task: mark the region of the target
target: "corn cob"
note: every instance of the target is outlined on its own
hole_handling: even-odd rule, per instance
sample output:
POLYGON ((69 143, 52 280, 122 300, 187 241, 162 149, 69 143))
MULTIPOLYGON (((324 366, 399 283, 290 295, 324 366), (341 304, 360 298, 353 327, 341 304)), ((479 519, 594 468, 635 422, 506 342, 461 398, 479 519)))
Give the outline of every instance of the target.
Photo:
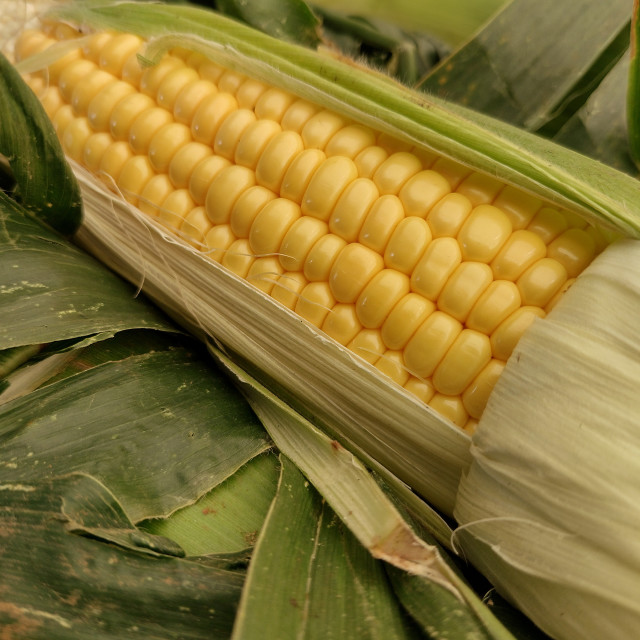
MULTIPOLYGON (((378 132, 285 91, 216 64, 201 54, 175 48, 156 65, 145 67, 139 62, 146 43, 137 35, 100 30, 83 39, 62 58, 26 80, 40 98, 69 157, 94 172, 133 205, 171 229, 213 261, 244 278, 368 362, 458 426, 472 432, 515 345, 535 318, 543 318, 607 243, 607 235, 579 217, 481 173, 378 132)), ((15 59, 21 61, 61 40, 72 40, 84 34, 66 24, 48 21, 41 29, 24 31, 15 44, 15 59)))

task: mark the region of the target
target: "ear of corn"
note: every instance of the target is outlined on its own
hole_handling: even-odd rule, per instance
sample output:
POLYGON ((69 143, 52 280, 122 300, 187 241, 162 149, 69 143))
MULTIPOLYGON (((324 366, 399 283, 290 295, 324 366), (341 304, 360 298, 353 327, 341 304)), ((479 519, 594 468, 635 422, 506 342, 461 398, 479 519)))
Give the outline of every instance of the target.
MULTIPOLYGON (((349 443, 366 460, 378 460, 448 515, 453 511, 459 477, 469 467, 468 437, 453 424, 483 434, 494 421, 483 416, 494 386, 501 388, 502 372, 517 365, 519 338, 557 305, 562 295, 620 235, 638 238, 638 182, 481 116, 419 97, 383 78, 349 68, 331 59, 270 41, 189 8, 121 6, 86 10, 72 6, 56 13, 99 29, 70 46, 79 33, 53 23, 43 33, 51 49, 29 56, 29 38, 42 41, 43 34, 26 33, 18 46, 20 65, 48 110, 65 148, 81 176, 88 216, 78 238, 114 267, 143 283, 153 297, 203 337, 214 336, 250 369, 262 372, 283 396, 349 443), (130 43, 131 49, 112 47, 109 39, 130 43), (56 49, 70 58, 55 61, 56 49), (171 35, 161 25, 171 20, 171 35)), ((518 561, 508 562, 502 587, 518 598, 518 561)), ((479 513, 459 508, 459 518, 473 522, 479 513)), ((524 405, 536 421, 538 406, 524 405)), ((607 412, 600 400, 593 411, 607 412)))

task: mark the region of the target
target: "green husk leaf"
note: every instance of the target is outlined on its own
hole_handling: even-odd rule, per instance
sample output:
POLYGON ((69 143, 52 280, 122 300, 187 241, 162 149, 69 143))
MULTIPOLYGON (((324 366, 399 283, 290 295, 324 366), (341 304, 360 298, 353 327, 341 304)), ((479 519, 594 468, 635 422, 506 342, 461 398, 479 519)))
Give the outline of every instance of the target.
POLYGON ((134 297, 135 290, 86 254, 53 231, 45 227, 5 194, 0 191, 0 311, 2 318, 0 325, 0 349, 12 348, 74 338, 104 331, 117 331, 133 328, 176 330, 157 309, 134 297))
POLYGON ((66 161, 55 131, 39 100, 25 84, 13 65, 0 52, 0 111, 2 118, 0 125, 0 153, 8 158, 17 186, 19 198, 23 205, 45 222, 64 234, 72 235, 81 223, 81 206, 80 191, 74 175, 66 161))
POLYGON ((222 63, 283 87, 373 127, 451 157, 581 213, 590 220, 603 222, 625 235, 640 236, 640 184, 627 176, 539 137, 467 109, 410 91, 375 73, 354 72, 353 66, 304 48, 276 40, 224 17, 196 8, 139 4, 87 8, 77 5, 64 6, 53 13, 61 17, 102 26, 129 30, 148 37, 166 35, 168 24, 173 34, 161 39, 147 52, 151 59, 173 45, 181 44, 207 53, 222 63))
POLYGON ((558 128, 586 98, 626 49, 629 41, 629 0, 614 0, 604 3, 599 0, 516 0, 509 3, 472 39, 451 56, 427 78, 420 88, 500 119, 533 131, 544 130, 547 134, 558 128))
POLYGON ((381 563, 374 560, 341 523, 330 508, 290 461, 282 457, 282 471, 277 494, 255 547, 232 636, 233 640, 276 638, 280 640, 303 638, 310 640, 365 638, 408 639, 421 637, 411 626, 395 599, 388 583, 381 563))
POLYGON ((175 512, 168 517, 139 523, 139 527, 151 533, 168 537, 178 542, 188 555, 220 554, 237 553, 254 545, 276 491, 279 473, 278 458, 269 452, 255 457, 195 503, 175 512))
POLYGON ((0 440, 3 450, 3 462, 0 466, 0 482, 24 483, 66 472, 79 471, 93 475, 116 492, 124 508, 133 520, 165 515, 192 502, 231 475, 250 459, 271 446, 263 430, 241 397, 220 372, 183 348, 175 348, 170 351, 152 352, 101 365, 57 382, 0 406, 0 440))
POLYGON ((276 38, 298 43, 305 46, 314 47, 320 44, 319 30, 320 22, 306 3, 301 0, 216 0, 216 8, 228 15, 242 20, 246 23, 276 38))
POLYGON ((627 124, 629 143, 629 149, 631 157, 637 168, 640 168, 640 52, 638 48, 638 44, 640 37, 640 4, 638 0, 634 0, 631 28, 631 35, 630 58, 627 89, 627 124))
POLYGON ((8 638, 36 640, 64 640, 89 637, 96 640, 111 640, 115 638, 193 640, 229 636, 244 578, 242 574, 179 558, 165 552, 179 549, 169 540, 154 539, 136 529, 113 494, 104 486, 89 476, 75 474, 27 484, 13 483, 3 484, 0 493, 0 529, 3 533, 0 558, 3 569, 0 579, 0 625, 8 638))

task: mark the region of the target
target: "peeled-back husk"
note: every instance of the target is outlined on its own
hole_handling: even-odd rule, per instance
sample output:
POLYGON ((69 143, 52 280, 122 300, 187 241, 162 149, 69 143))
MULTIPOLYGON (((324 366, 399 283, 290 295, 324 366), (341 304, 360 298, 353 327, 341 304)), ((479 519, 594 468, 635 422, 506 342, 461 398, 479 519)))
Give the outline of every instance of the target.
POLYGON ((472 444, 473 463, 461 482, 454 514, 460 524, 455 540, 465 555, 509 598, 555 639, 635 638, 640 625, 640 346, 637 339, 640 307, 640 242, 629 240, 615 243, 596 259, 544 321, 535 323, 519 343, 491 397, 472 444))

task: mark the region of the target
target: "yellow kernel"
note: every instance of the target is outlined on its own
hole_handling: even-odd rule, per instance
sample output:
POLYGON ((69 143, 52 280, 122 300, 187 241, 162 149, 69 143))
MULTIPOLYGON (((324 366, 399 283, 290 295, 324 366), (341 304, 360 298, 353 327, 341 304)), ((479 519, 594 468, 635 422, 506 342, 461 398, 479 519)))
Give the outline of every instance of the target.
POLYGON ((384 255, 385 265, 389 268, 394 269, 410 275, 432 239, 431 232, 428 224, 423 218, 412 216, 402 219, 395 228, 386 247, 384 255))
POLYGON ((413 335, 404 349, 404 356, 407 367, 414 375, 424 378, 431 376, 438 365, 462 330, 462 324, 446 313, 436 310, 427 317, 413 335))
POLYGON ((304 149, 300 134, 290 131, 282 131, 274 136, 269 142, 260 157, 256 166, 256 179, 259 184, 277 193, 280 192, 281 185, 287 170, 293 161, 304 149))
POLYGON ((218 79, 217 84, 220 91, 224 91, 235 95, 239 88, 246 79, 246 75, 231 69, 225 69, 218 79))
POLYGON ((353 159, 365 148, 375 144, 376 137, 374 132, 367 127, 357 124, 352 124, 343 127, 335 133, 328 142, 325 149, 326 156, 345 156, 353 159))
POLYGON ((176 120, 184 124, 190 125, 198 108, 205 99, 213 95, 217 92, 217 87, 209 81, 204 79, 198 79, 183 87, 176 97, 173 106, 173 114, 176 120))
POLYGON ((66 102, 71 102, 72 95, 74 90, 79 83, 84 81, 97 70, 95 63, 84 59, 80 58, 69 63, 61 73, 58 82, 58 86, 62 96, 66 102))
POLYGON ((111 83, 102 88, 93 98, 87 106, 87 117, 94 131, 109 131, 110 122, 112 113, 118 103, 133 92, 134 88, 126 82, 117 80, 111 83))
POLYGON ((548 245, 547 256, 555 259, 563 265, 567 271, 569 277, 576 277, 588 266, 595 256, 596 252, 595 241, 585 230, 577 228, 569 228, 548 245))
POLYGON ((371 207, 366 217, 359 233, 358 240, 361 244, 381 254, 384 254, 385 249, 394 231, 400 222, 404 217, 404 210, 398 197, 394 195, 383 195, 376 200, 371 207))
POLYGON ((421 162, 424 169, 431 168, 434 163, 439 159, 439 156, 433 152, 425 148, 413 146, 409 151, 416 156, 421 162))
POLYGON ((294 96, 286 92, 276 88, 268 88, 258 99, 255 106, 254 111, 259 119, 265 119, 274 121, 280 123, 285 113, 295 100, 294 96))
POLYGON ((354 159, 360 177, 372 178, 375 173, 378 169, 385 161, 389 156, 388 152, 381 147, 373 145, 365 148, 354 159))
POLYGON ((489 335, 495 330, 497 326, 519 308, 522 302, 519 289, 513 282, 504 280, 494 280, 485 290, 474 305, 466 319, 467 327, 489 335))
POLYGON ((51 120, 59 108, 64 105, 64 100, 57 86, 48 86, 39 96, 42 106, 51 120))
POLYGON ((59 138, 60 138, 65 129, 75 118, 71 105, 65 104, 58 109, 55 114, 52 121, 53 126, 59 138))
POLYGON ((232 165, 228 160, 214 155, 210 155, 198 163, 191 174, 188 187, 191 194, 195 202, 200 205, 205 203, 208 190, 215 177, 224 169, 232 165))
POLYGON ((464 179, 457 187, 456 191, 468 197, 474 207, 479 205, 491 203, 505 186, 505 184, 497 179, 482 173, 473 172, 464 179))
POLYGON ((425 252, 413 271, 411 278, 411 287, 413 291, 422 295, 426 298, 433 301, 437 299, 449 278, 461 262, 462 258, 459 244, 454 238, 442 237, 433 240, 428 246, 425 252))
POLYGON ((328 234, 328 228, 326 223, 321 220, 307 216, 302 216, 294 222, 288 230, 284 238, 280 247, 280 261, 284 268, 289 271, 297 271, 302 270, 309 254, 316 242, 322 237, 328 234))
POLYGON ((386 350, 376 362, 374 366, 389 378, 401 386, 408 381, 410 374, 404 365, 403 356, 402 352, 390 350, 386 350))
POLYGON ((116 77, 121 76, 125 64, 130 57, 134 55, 141 49, 142 41, 139 37, 133 34, 124 33, 116 35, 107 42, 102 47, 99 58, 99 66, 106 71, 116 77))
POLYGON ((171 114, 165 110, 159 107, 152 107, 144 111, 133 120, 129 132, 129 143, 135 153, 144 154, 148 152, 151 141, 157 132, 166 125, 173 122, 171 114))
POLYGON ((302 99, 297 99, 288 106, 282 117, 281 123, 283 130, 288 130, 300 133, 310 118, 318 112, 320 108, 302 99))
POLYGON ((191 123, 191 130, 194 140, 207 144, 212 144, 216 136, 218 130, 224 120, 238 108, 236 99, 233 95, 223 92, 219 92, 205 97, 200 103, 193 116, 191 123))
POLYGON ((252 264, 247 274, 246 278, 251 284, 265 293, 270 294, 283 270, 276 256, 266 256, 262 257, 258 257, 252 264))
POLYGON ((432 381, 437 391, 447 395, 457 395, 462 393, 473 380, 491 360, 491 344, 489 338, 485 334, 468 329, 463 329, 457 337, 436 369, 433 374, 432 381))
POLYGON ((82 52, 84 57, 92 61, 97 64, 99 64, 100 56, 101 52, 104 47, 114 36, 114 34, 106 31, 101 31, 92 34, 85 39, 82 46, 82 52))
POLYGON ((133 154, 128 144, 122 141, 119 141, 112 144, 105 150, 100 163, 99 171, 101 177, 108 186, 113 187, 117 181, 121 171, 127 161, 133 154))
POLYGON ((380 331, 373 329, 362 329, 351 342, 346 345, 349 350, 371 364, 374 364, 386 350, 381 338, 380 331))
POLYGON ((327 110, 322 110, 310 117, 301 130, 301 135, 306 148, 316 148, 324 150, 330 139, 341 129, 347 124, 346 120, 337 114, 327 110))
POLYGON ((229 225, 215 225, 206 233, 204 243, 206 247, 202 250, 210 260, 220 263, 230 247, 237 240, 233 234, 229 225))
POLYGON ((509 218, 512 224, 514 230, 526 228, 536 213, 541 208, 543 203, 540 199, 508 184, 497 196, 493 202, 494 206, 500 208, 509 218))
POLYGON ((131 127, 136 118, 144 112, 152 108, 155 103, 151 97, 135 92, 125 97, 116 104, 111 113, 109 121, 109 129, 112 136, 117 140, 128 140, 131 127))
POLYGON ((272 297, 287 308, 292 310, 295 308, 301 292, 308 282, 302 273, 298 272, 284 272, 278 279, 271 292, 272 297))
POLYGON ((325 234, 316 241, 305 259, 303 270, 305 277, 310 281, 327 281, 334 263, 342 250, 347 244, 345 240, 333 234, 325 234))
POLYGON ((255 176, 252 170, 236 165, 230 165, 219 172, 211 183, 207 192, 205 203, 208 216, 213 224, 225 224, 229 223, 232 207, 240 195, 255 184, 255 176))
POLYGON ((248 239, 236 239, 226 250, 221 261, 222 265, 237 275, 242 278, 246 277, 255 259, 250 247, 248 239))
POLYGON ((284 175, 280 188, 280 195, 285 198, 292 200, 300 204, 304 196, 306 190, 315 172, 326 158, 324 152, 318 149, 305 149, 294 158, 289 165, 284 175))
POLYGON ((569 278, 555 295, 551 299, 544 308, 545 313, 548 314, 553 308, 560 300, 566 291, 568 291, 573 284, 577 278, 569 278))
POLYGON ((230 222, 231 228, 235 236, 239 238, 249 238, 251 227, 256 217, 267 203, 277 197, 273 192, 259 185, 255 185, 244 191, 238 198, 232 208, 230 218, 230 222))
POLYGON ((494 258, 510 236, 512 229, 509 219, 501 210, 491 205, 484 204, 474 208, 463 225, 457 237, 462 253, 462 259, 488 263, 494 258))
POLYGON ((351 243, 344 247, 333 264, 329 277, 329 283, 334 296, 338 302, 353 303, 376 274, 382 270, 384 266, 383 258, 379 254, 359 243, 351 243))
POLYGON ((409 293, 398 301, 388 314, 381 328, 382 339, 388 348, 397 350, 405 347, 407 343, 418 328, 435 309, 435 304, 416 293, 409 293))
POLYGON ((464 322, 475 304, 489 286, 493 280, 491 268, 487 264, 476 262, 462 262, 450 276, 437 301, 438 308, 460 321, 464 322))
POLYGON ((349 242, 353 242, 357 240, 364 221, 372 205, 379 198, 379 193, 373 182, 366 178, 355 178, 345 189, 340 196, 329 218, 329 229, 349 242))
POLYGON ((445 237, 445 236, 456 237, 470 213, 471 213, 472 207, 470 200, 461 194, 455 193, 451 193, 446 195, 438 202, 433 207, 428 214, 426 219, 431 229, 434 238, 445 237))
POLYGON ((109 133, 103 132, 93 134, 86 140, 83 151, 82 164, 90 171, 94 173, 98 173, 103 154, 107 148, 113 143, 113 139, 109 133))
POLYGON ((586 229, 588 222, 580 215, 571 211, 564 209, 560 212, 567 221, 569 229, 570 228, 586 229))
POLYGON ((403 153, 409 153, 411 148, 411 144, 395 137, 387 133, 379 133, 377 137, 376 144, 386 149, 391 154, 400 152, 403 153))
POLYGON ((205 247, 205 237, 212 227, 205 210, 204 206, 195 206, 185 218, 180 228, 181 235, 194 247, 201 250, 205 247))
POLYGON ((322 331, 342 345, 346 345, 351 342, 362 328, 353 304, 347 304, 339 303, 334 305, 321 326, 322 331))
POLYGON ((436 393, 427 404, 441 416, 448 419, 454 424, 460 427, 464 427, 468 419, 468 415, 462 401, 461 396, 448 396, 440 393, 436 393))
POLYGON ((127 201, 136 206, 139 196, 148 182, 155 174, 147 156, 136 155, 130 158, 124 166, 118 178, 117 183, 118 188, 127 201))
POLYGON ((504 369, 505 364, 503 361, 492 358, 478 374, 462 394, 462 400, 465 408, 471 417, 478 419, 481 417, 490 396, 498 380, 504 369))
POLYGON ((109 85, 117 82, 111 75, 104 71, 96 70, 89 77, 85 78, 82 82, 77 84, 73 90, 70 102, 76 114, 80 116, 87 115, 89 105, 102 89, 109 85))
POLYGON ((431 167, 431 169, 441 174, 449 183, 452 190, 455 190, 466 177, 471 173, 471 169, 449 158, 442 157, 437 159, 431 167))
POLYGON ((76 118, 69 123, 64 129, 60 138, 61 143, 66 155, 78 162, 81 162, 84 150, 84 146, 93 132, 88 122, 87 118, 76 118))
POLYGON ((288 230, 301 215, 299 205, 283 198, 276 198, 269 201, 257 215, 251 227, 249 238, 252 249, 256 255, 278 254, 283 240, 288 230))
POLYGON ((423 170, 412 177, 406 182, 398 194, 403 204, 407 216, 418 216, 421 218, 425 218, 433 207, 444 197, 451 191, 448 181, 442 176, 436 172, 431 170, 423 170))
POLYGON ((462 427, 463 431, 472 436, 477 429, 479 422, 478 420, 471 417, 469 417, 465 424, 462 427))
POLYGON ((18 36, 14 44, 14 57, 17 63, 47 48, 56 42, 54 39, 47 36, 43 31, 36 29, 24 29, 18 36))
POLYGON ((55 25, 53 34, 56 40, 62 40, 75 39, 81 35, 78 28, 72 26, 64 23, 57 23, 55 25))
POLYGON ((201 54, 191 54, 186 62, 192 67, 197 69, 202 78, 207 80, 215 84, 217 83, 225 71, 225 69, 216 63, 210 60, 205 56, 201 54))
POLYGON ((491 335, 491 343, 493 355, 497 359, 507 361, 516 345, 526 330, 533 322, 537 318, 544 318, 546 314, 543 310, 537 307, 529 306, 522 306, 501 323, 491 335))
POLYGON ((142 64, 136 53, 133 53, 124 63, 120 79, 137 88, 139 87, 145 69, 142 64))
POLYGON ((328 315, 335 304, 335 300, 327 282, 309 282, 301 292, 294 311, 300 316, 320 328, 328 315))
POLYGON ((195 70, 188 67, 179 67, 169 72, 163 79, 158 86, 157 99, 157 103, 168 110, 173 112, 174 106, 178 96, 185 87, 199 80, 199 75, 195 70))
POLYGON ((137 205, 140 210, 145 213, 152 216, 158 216, 160 207, 162 203, 175 188, 168 175, 164 174, 160 174, 153 177, 148 181, 140 194, 137 205))
POLYGON ((141 92, 151 97, 155 100, 158 92, 159 87, 164 78, 172 71, 185 67, 184 61, 174 56, 166 56, 156 64, 145 69, 140 77, 139 87, 141 92))
POLYGON ((173 157, 177 151, 192 141, 190 129, 186 125, 175 122, 170 122, 159 129, 154 135, 150 141, 148 149, 149 160, 157 172, 167 172, 173 157))
POLYGON ((302 214, 313 216, 327 222, 337 201, 344 190, 357 176, 357 170, 352 160, 343 156, 333 156, 323 161, 313 174, 304 193, 302 201, 302 214))
POLYGON ((529 267, 516 282, 524 305, 537 306, 544 308, 567 281, 568 277, 567 271, 563 265, 557 261, 551 258, 542 258, 529 267))
POLYGON ((270 120, 258 120, 248 125, 244 131, 239 141, 235 150, 235 163, 242 165, 255 170, 262 154, 271 140, 282 130, 279 124, 270 120))
POLYGON ((173 229, 179 229, 182 225, 188 213, 196 206, 187 189, 178 189, 173 191, 163 200, 159 210, 159 218, 164 224, 173 229))
POLYGON ((46 76, 50 84, 60 86, 59 83, 61 75, 73 62, 82 60, 80 49, 74 49, 55 61, 47 67, 46 76))
POLYGON ((236 148, 242 135, 249 126, 257 120, 252 110, 244 109, 237 109, 228 115, 221 124, 215 136, 213 148, 215 153, 230 160, 234 159, 236 148))
POLYGON ((380 328, 383 323, 399 300, 407 295, 410 287, 409 278, 404 274, 392 269, 384 269, 375 275, 365 287, 356 302, 356 309, 358 317, 362 325, 367 328, 380 328))
MULTIPOLYGON (((172 181, 177 188, 184 188, 189 186, 191 175, 200 162, 211 156, 212 152, 210 147, 201 143, 189 140, 178 149, 172 156, 168 168, 168 172, 172 181)), ((188 129, 189 135, 190 140, 190 133, 188 129)))
POLYGON ((527 268, 537 261, 546 256, 547 247, 538 235, 525 229, 520 229, 513 232, 491 263, 491 267, 495 278, 514 281, 518 279, 527 268))
POLYGON ((435 389, 430 381, 420 379, 414 376, 410 376, 403 386, 404 388, 415 396, 424 403, 428 403, 436 392, 435 389))
POLYGON ((242 108, 254 109, 259 98, 268 88, 266 84, 258 80, 251 78, 246 78, 238 88, 235 95, 239 105, 242 108))
POLYGON ((376 170, 372 178, 382 195, 391 194, 397 195, 405 183, 413 176, 422 170, 422 165, 419 159, 413 154, 406 152, 397 152, 389 156, 376 170))

